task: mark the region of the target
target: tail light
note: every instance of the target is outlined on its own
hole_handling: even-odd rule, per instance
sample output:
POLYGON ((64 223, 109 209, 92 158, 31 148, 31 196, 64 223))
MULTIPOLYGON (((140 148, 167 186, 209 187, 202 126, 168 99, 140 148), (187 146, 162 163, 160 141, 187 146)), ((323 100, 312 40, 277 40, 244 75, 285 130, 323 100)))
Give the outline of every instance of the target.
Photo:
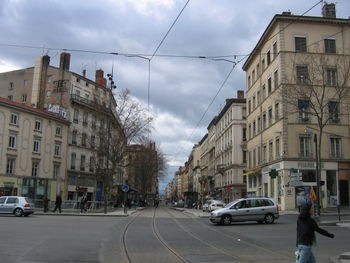
POLYGON ((28 203, 27 202, 24 206, 24 207, 29 208, 30 208, 30 204, 28 203))

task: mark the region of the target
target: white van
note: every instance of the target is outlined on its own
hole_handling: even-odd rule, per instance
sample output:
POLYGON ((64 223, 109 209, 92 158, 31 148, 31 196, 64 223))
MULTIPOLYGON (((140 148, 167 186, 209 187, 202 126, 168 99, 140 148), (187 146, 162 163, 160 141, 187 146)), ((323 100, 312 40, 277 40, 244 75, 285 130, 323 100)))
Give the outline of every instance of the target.
POLYGON ((259 197, 250 198, 238 199, 228 204, 223 208, 213 211, 209 219, 213 223, 228 225, 232 222, 252 221, 256 221, 260 223, 272 224, 275 220, 279 218, 279 214, 278 207, 276 203, 273 199, 269 198, 259 197))

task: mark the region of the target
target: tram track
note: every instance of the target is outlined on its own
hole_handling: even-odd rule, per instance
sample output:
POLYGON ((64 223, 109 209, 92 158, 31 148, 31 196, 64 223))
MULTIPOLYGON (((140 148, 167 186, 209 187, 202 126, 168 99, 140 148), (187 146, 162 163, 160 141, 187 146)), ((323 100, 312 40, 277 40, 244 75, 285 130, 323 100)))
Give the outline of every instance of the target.
MULTIPOLYGON (((195 221, 207 230, 212 231, 226 238, 235 242, 239 242, 240 244, 244 244, 245 246, 250 247, 256 251, 259 250, 263 252, 261 253, 268 253, 275 256, 285 260, 294 260, 293 256, 277 252, 276 251, 265 246, 259 242, 256 241, 241 235, 235 234, 233 235, 223 231, 218 230, 212 227, 205 224, 192 215, 190 215, 186 213, 184 213, 185 216, 195 221)), ((236 256, 245 262, 249 262, 248 260, 235 255, 232 256, 236 256)), ((192 231, 188 230, 186 231, 190 232, 192 231)), ((182 228, 184 228, 183 225, 182 228)))

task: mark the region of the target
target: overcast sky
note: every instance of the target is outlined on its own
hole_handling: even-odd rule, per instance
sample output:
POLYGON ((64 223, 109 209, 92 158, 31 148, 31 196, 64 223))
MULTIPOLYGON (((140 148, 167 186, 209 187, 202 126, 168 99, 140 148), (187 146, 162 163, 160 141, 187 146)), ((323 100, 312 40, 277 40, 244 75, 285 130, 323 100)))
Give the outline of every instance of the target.
MULTIPOLYGON (((239 62, 251 52, 263 32, 275 14, 280 14, 284 11, 290 11, 296 15, 301 15, 312 8, 306 15, 321 16, 322 4, 315 0, 190 0, 186 6, 187 0, 73 0, 69 1, 55 0, 1 0, 0 7, 0 72, 33 66, 36 57, 48 54, 51 58, 51 65, 58 66, 59 54, 66 48, 71 55, 71 71, 81 74, 83 69, 87 69, 87 77, 94 79, 96 69, 102 68, 106 74, 111 72, 114 64, 114 79, 119 89, 126 88, 147 108, 149 99, 150 113, 154 118, 154 128, 152 136, 168 160, 169 169, 167 179, 161 181, 161 189, 173 176, 173 172, 187 160, 194 144, 198 143, 206 133, 208 124, 224 105, 226 98, 235 97, 238 89, 245 90, 245 75, 242 69, 242 62, 237 65, 229 75, 235 62, 239 62), (160 44, 183 8, 185 8, 161 45, 160 44), (150 59, 150 89, 148 94, 148 81, 149 77, 148 62, 146 58, 150 59), (137 54, 145 58, 129 56, 137 54), (120 55, 110 55, 111 51, 120 55)), ((347 19, 350 15, 350 0, 341 0, 336 2, 337 17, 347 19)))

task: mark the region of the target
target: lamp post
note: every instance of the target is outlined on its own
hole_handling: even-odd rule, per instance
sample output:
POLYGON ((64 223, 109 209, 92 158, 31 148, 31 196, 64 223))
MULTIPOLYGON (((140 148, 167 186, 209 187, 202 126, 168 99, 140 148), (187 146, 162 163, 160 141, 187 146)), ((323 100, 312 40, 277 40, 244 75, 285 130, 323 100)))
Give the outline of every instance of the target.
POLYGON ((315 150, 316 171, 316 179, 317 189, 316 193, 317 209, 317 216, 320 216, 320 197, 321 199, 320 190, 320 162, 319 149, 318 145, 317 134, 315 132, 314 136, 315 150))
POLYGON ((305 130, 305 132, 311 135, 313 134, 313 139, 315 146, 315 153, 316 175, 315 173, 316 181, 316 188, 317 188, 315 193, 316 195, 316 204, 315 215, 320 216, 320 209, 321 205, 320 200, 321 196, 320 191, 320 155, 318 141, 317 134, 312 131, 312 128, 307 127, 305 130))
POLYGON ((113 95, 112 90, 116 88, 116 85, 114 85, 113 76, 113 67, 112 70, 112 74, 107 74, 108 79, 110 86, 109 84, 110 91, 111 89, 109 101, 109 106, 107 110, 107 148, 106 157, 107 161, 106 166, 106 173, 104 177, 104 213, 107 214, 107 204, 108 206, 107 199, 107 195, 108 193, 107 188, 107 184, 109 184, 110 177, 111 175, 109 166, 110 158, 110 150, 111 130, 111 120, 110 120, 112 112, 111 108, 112 106, 112 97, 113 95))

